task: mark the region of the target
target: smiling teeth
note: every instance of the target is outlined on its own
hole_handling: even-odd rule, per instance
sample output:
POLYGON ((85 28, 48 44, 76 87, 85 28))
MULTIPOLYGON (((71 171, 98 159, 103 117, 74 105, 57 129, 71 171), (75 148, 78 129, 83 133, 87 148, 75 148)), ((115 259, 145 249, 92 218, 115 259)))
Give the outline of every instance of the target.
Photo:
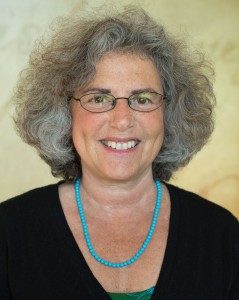
POLYGON ((125 143, 116 142, 112 141, 106 141, 105 144, 106 146, 119 150, 125 150, 135 147, 135 146, 137 143, 136 141, 132 140, 133 141, 129 141, 125 143))

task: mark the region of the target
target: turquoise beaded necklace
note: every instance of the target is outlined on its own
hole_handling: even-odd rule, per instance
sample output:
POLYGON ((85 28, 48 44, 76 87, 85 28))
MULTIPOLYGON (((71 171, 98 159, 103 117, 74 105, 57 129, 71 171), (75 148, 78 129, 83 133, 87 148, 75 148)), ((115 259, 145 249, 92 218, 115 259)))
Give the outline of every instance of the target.
POLYGON ((157 222, 161 204, 162 190, 160 181, 154 181, 157 189, 157 196, 153 215, 151 225, 145 240, 140 248, 134 256, 127 260, 122 262, 111 262, 104 259, 99 256, 95 251, 91 242, 91 239, 89 234, 88 229, 80 194, 80 181, 77 177, 74 184, 76 200, 83 230, 84 235, 88 249, 93 258, 100 263, 108 267, 116 268, 120 268, 125 267, 130 265, 140 258, 145 251, 148 245, 152 238, 157 222))

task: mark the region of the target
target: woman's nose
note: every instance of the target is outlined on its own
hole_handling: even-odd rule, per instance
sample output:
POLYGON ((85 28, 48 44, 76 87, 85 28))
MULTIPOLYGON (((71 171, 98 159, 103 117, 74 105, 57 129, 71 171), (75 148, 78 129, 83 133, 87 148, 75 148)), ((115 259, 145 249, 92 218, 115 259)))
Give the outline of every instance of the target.
POLYGON ((123 98, 118 98, 116 101, 116 105, 113 110, 110 111, 111 116, 110 117, 110 122, 111 126, 115 128, 120 131, 124 131, 133 126, 134 118, 134 111, 129 107, 127 99, 123 98))

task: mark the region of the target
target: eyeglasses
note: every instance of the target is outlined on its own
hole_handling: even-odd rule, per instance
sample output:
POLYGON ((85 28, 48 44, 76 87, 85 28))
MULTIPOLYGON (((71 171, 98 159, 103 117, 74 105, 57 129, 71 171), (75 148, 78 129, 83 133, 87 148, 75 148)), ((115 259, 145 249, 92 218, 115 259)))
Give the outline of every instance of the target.
POLYGON ((86 94, 78 98, 70 97, 75 100, 80 102, 81 106, 86 110, 93 113, 100 113, 109 111, 115 108, 116 104, 117 104, 117 100, 122 99, 126 99, 130 108, 136 111, 145 112, 150 112, 155 110, 159 108, 162 104, 165 97, 164 95, 155 92, 151 92, 145 91, 147 92, 142 92, 133 94, 129 97, 120 97, 116 98, 110 94, 104 93, 92 93, 86 94))

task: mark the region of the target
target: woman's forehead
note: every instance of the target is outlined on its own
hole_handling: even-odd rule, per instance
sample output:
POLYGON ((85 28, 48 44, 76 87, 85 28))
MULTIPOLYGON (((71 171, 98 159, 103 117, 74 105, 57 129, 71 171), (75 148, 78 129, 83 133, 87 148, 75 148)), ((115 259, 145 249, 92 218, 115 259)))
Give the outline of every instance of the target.
POLYGON ((83 89, 88 91, 90 87, 92 91, 96 89, 104 89, 110 92, 115 89, 121 87, 130 89, 130 91, 134 90, 147 89, 157 90, 158 92, 162 92, 162 85, 160 75, 157 69, 152 60, 143 57, 136 54, 126 53, 108 53, 101 58, 98 62, 95 67, 95 72, 92 78, 88 83, 83 89))

